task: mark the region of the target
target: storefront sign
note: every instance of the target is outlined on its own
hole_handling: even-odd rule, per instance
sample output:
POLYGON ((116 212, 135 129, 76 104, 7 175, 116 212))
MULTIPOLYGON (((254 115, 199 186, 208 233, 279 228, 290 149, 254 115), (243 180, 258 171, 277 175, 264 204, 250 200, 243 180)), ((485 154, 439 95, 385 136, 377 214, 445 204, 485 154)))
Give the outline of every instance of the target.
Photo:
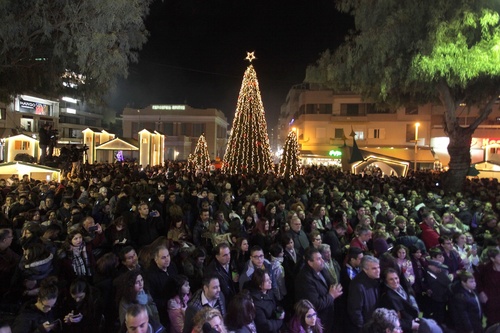
POLYGON ((330 152, 329 150, 329 156, 339 158, 342 156, 342 152, 340 151, 335 150, 331 150, 330 152))
POLYGON ((152 109, 155 110, 185 110, 185 105, 152 105, 152 109))
POLYGON ((39 115, 43 115, 47 116, 50 115, 50 105, 48 105, 37 102, 30 101, 22 99, 19 99, 19 111, 22 112, 35 114, 39 115))
POLYGON ((476 149, 481 149, 488 146, 495 145, 500 145, 500 138, 472 138, 471 144, 471 148, 476 149))

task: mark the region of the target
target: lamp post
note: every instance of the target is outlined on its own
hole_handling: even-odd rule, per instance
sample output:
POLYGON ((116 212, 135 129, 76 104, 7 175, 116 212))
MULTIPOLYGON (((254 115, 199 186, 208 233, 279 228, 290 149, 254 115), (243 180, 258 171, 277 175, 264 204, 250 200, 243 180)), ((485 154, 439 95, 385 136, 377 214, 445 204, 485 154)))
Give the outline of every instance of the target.
POLYGON ((414 171, 417 171, 417 162, 418 144, 418 130, 420 125, 421 124, 417 122, 415 125, 415 138, 414 155, 414 171))

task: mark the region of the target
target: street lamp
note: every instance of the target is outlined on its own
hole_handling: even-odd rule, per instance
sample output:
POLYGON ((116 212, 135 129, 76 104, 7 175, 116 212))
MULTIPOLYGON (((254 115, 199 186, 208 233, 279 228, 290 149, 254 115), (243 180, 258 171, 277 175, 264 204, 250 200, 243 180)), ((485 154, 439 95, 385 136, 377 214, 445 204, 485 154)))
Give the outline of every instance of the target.
POLYGON ((415 125, 415 138, 414 155, 414 171, 418 170, 417 169, 417 162, 418 144, 418 130, 420 125, 421 124, 417 122, 415 125))

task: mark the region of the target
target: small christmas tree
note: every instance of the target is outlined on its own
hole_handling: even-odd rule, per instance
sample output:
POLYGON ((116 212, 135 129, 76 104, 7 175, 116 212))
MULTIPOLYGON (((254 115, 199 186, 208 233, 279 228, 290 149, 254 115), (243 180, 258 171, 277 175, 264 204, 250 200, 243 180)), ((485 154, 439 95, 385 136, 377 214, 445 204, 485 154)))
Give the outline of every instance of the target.
POLYGON ((288 135, 283 149, 283 153, 280 164, 279 170, 279 174, 285 178, 291 178, 299 173, 299 153, 300 155, 298 144, 297 136, 295 131, 290 131, 288 135))
POLYGON ((193 171, 199 170, 208 171, 210 164, 210 156, 208 150, 208 146, 204 134, 202 134, 199 138, 193 154, 190 154, 188 158, 188 167, 193 171))
MULTIPOLYGON (((267 173, 273 169, 269 140, 267 132, 267 124, 265 118, 265 113, 261 97, 256 72, 250 63, 244 74, 242 83, 238 98, 236 110, 231 133, 224 158, 222 169, 223 173, 234 174, 242 174, 255 173, 260 174, 267 173)), ((251 61, 255 58, 252 52, 247 54, 247 60, 251 61)))

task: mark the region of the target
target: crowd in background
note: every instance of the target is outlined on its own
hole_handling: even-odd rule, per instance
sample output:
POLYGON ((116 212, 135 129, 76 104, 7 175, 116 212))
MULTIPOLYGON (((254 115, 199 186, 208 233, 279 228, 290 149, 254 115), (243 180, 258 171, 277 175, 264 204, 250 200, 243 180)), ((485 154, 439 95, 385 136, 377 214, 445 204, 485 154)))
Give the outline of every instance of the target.
POLYGON ((315 166, 303 168, 300 175, 288 180, 272 175, 225 175, 218 172, 189 172, 183 163, 170 163, 165 167, 140 167, 131 163, 86 165, 86 177, 70 177, 59 182, 34 181, 27 176, 0 179, 0 317, 4 318, 0 328, 10 326, 13 332, 168 332, 175 333, 208 332, 412 332, 417 331, 482 332, 500 322, 500 190, 497 179, 467 179, 463 192, 449 193, 441 186, 439 173, 421 172, 405 177, 383 176, 377 172, 361 175, 345 173, 338 168, 315 166))

